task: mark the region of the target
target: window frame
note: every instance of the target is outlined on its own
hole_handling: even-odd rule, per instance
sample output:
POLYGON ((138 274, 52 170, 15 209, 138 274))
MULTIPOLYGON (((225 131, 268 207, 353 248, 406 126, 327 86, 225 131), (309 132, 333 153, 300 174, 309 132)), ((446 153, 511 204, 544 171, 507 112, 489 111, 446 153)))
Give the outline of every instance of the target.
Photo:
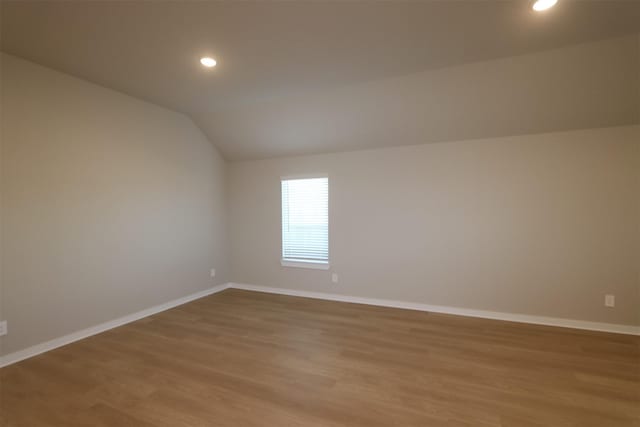
POLYGON ((329 270, 330 266, 330 218, 329 212, 330 208, 330 178, 328 173, 315 173, 311 174, 303 174, 280 176, 279 182, 280 186, 280 261, 282 267, 304 268, 308 269, 329 270), (290 180, 313 179, 327 178, 327 261, 304 260, 284 258, 284 240, 283 217, 282 182, 290 180))

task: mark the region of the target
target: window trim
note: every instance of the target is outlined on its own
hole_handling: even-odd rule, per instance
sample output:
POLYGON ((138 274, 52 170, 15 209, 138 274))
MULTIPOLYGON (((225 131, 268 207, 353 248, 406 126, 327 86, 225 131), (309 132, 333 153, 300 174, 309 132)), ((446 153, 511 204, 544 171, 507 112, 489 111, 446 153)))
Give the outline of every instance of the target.
MULTIPOLYGON (((328 247, 327 261, 303 260, 304 259, 284 258, 282 257, 283 251, 283 246, 282 211, 282 191, 280 197, 280 263, 282 267, 293 268, 301 268, 321 270, 330 270, 330 257, 331 251, 330 246, 331 220, 328 221, 327 242, 329 246, 328 247)), ((328 186, 330 183, 330 178, 328 173, 309 173, 307 174, 297 174, 280 176, 279 183, 281 189, 282 182, 286 180, 307 179, 326 178, 328 186)), ((327 213, 329 219, 330 200, 330 196, 327 200, 327 213)), ((332 193, 329 189, 329 195, 332 193)))
POLYGON ((284 180, 308 179, 312 179, 325 178, 329 179, 329 174, 327 173, 311 173, 307 174, 296 174, 290 175, 280 176, 280 183, 284 180))
POLYGON ((330 268, 329 262, 308 260, 290 259, 281 258, 281 266, 285 267, 302 268, 312 269, 327 270, 330 268))

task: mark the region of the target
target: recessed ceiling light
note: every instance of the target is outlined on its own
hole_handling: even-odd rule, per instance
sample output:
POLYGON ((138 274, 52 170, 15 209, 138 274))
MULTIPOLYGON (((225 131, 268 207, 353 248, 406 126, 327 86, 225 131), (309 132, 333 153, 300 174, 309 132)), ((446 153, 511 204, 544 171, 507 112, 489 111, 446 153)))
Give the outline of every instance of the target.
POLYGON ((554 6, 555 6, 558 1, 559 0, 536 0, 532 6, 533 10, 540 12, 541 11, 547 10, 554 6))
POLYGON ((200 59, 200 63, 204 66, 210 68, 215 67, 217 63, 216 60, 210 57, 203 57, 200 59))

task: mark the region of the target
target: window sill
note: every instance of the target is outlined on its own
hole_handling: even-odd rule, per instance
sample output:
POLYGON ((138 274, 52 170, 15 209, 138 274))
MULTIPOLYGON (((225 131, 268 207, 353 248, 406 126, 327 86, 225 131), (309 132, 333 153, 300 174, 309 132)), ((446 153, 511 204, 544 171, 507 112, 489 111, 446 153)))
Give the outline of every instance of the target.
POLYGON ((328 262, 318 261, 307 261, 295 260, 281 259, 281 265, 284 267, 305 268, 309 269, 313 269, 328 270, 330 266, 328 262))

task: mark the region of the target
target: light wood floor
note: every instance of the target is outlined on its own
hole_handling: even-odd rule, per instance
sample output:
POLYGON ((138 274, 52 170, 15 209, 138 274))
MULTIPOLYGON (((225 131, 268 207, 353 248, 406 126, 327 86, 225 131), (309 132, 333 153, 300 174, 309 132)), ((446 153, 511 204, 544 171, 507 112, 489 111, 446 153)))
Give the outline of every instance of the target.
POLYGON ((597 333, 239 291, 229 290, 84 340, 0 370, 0 425, 13 427, 76 426, 98 427, 267 426, 448 426, 564 426, 597 427, 640 426, 640 337, 597 333))

